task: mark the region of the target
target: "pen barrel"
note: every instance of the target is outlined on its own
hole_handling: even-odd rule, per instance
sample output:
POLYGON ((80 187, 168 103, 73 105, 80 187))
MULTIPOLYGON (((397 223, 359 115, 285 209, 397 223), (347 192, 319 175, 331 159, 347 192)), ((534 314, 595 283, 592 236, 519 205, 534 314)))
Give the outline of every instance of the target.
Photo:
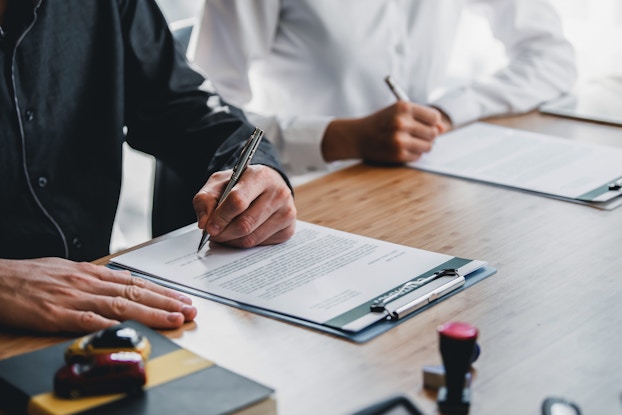
POLYGON ((468 323, 456 322, 449 322, 438 327, 440 350, 445 370, 445 379, 447 391, 447 402, 459 402, 462 400, 464 383, 465 376, 470 367, 478 333, 478 329, 468 323))

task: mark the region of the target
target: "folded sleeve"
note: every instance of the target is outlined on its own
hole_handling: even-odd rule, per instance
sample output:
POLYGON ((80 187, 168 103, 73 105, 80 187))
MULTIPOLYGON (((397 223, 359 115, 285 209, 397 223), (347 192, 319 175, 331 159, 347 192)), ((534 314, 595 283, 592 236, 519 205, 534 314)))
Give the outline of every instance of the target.
POLYGON ((489 22, 494 36, 503 43, 508 62, 506 66, 490 76, 479 78, 471 83, 448 91, 436 100, 432 104, 447 113, 455 125, 461 125, 479 119, 502 114, 514 114, 526 112, 533 109, 542 103, 570 90, 577 76, 573 46, 564 36, 560 18, 551 4, 546 0, 474 0, 467 3, 472 10, 485 16, 489 22))

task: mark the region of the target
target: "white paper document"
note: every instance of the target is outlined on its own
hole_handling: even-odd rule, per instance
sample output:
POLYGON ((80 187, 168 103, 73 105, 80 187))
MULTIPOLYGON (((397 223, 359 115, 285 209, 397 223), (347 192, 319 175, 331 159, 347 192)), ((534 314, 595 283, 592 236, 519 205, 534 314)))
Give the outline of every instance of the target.
POLYGON ((441 136, 437 139, 431 152, 425 154, 410 166, 418 169, 501 185, 585 204, 604 209, 610 209, 622 204, 622 149, 592 144, 483 123, 474 123, 441 136))
POLYGON ((113 258, 111 262, 117 266, 247 305, 276 312, 319 324, 327 324, 342 329, 355 331, 389 316, 385 313, 371 312, 369 303, 396 293, 406 282, 434 279, 420 288, 416 283, 394 297, 403 302, 407 298, 424 299, 426 303, 464 284, 464 276, 486 265, 484 261, 474 261, 377 240, 298 221, 295 235, 283 244, 247 249, 235 249, 212 243, 207 250, 197 254, 196 248, 202 232, 194 227, 188 231, 113 258), (434 278, 435 272, 450 268, 459 270, 461 276, 434 278))

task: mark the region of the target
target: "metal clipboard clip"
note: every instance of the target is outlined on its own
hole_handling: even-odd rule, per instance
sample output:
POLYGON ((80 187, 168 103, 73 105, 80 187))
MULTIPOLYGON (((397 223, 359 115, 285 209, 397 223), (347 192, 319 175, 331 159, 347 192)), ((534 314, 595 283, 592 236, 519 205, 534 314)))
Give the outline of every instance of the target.
POLYGON ((608 190, 611 191, 617 191, 621 189, 622 189, 622 179, 619 179, 613 182, 608 185, 608 190))
POLYGON ((376 299, 370 306, 371 312, 381 312, 386 313, 388 318, 396 320, 402 318, 433 301, 462 286, 465 282, 465 278, 459 274, 456 269, 443 269, 430 276, 418 278, 407 282, 398 288, 376 299))

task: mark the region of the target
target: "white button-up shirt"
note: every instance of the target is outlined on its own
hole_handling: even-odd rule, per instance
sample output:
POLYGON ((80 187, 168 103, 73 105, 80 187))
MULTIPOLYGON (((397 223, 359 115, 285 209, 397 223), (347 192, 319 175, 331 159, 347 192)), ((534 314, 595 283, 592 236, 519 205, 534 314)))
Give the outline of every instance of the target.
POLYGON ((413 101, 435 106, 447 113, 456 126, 478 119, 495 115, 524 112, 569 89, 576 76, 573 48, 563 36, 560 19, 547 0, 206 0, 205 9, 189 55, 206 73, 222 96, 231 103, 244 108, 252 121, 263 129, 280 150, 282 159, 292 175, 328 168, 321 154, 320 145, 326 126, 335 117, 362 117, 391 104, 396 100, 382 80, 389 74, 404 88, 413 101), (487 17, 493 34, 505 47, 508 65, 494 73, 485 74, 464 84, 448 89, 447 72, 458 26, 465 6, 487 17))

